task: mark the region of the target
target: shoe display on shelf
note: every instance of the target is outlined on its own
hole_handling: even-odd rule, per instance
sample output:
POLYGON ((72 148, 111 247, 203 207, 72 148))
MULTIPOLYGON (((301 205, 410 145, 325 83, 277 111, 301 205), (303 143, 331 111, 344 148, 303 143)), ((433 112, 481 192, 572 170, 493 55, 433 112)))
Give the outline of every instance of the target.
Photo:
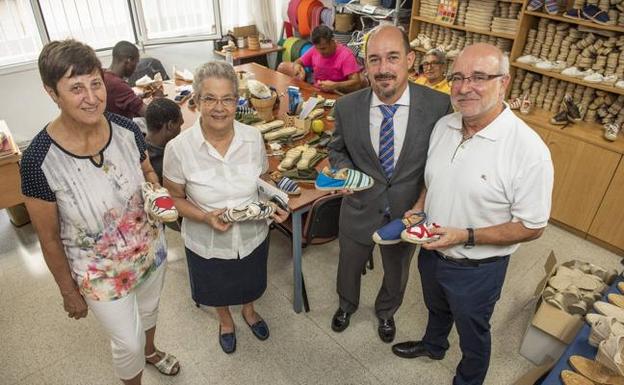
POLYGON ((579 107, 576 105, 571 95, 567 94, 564 97, 564 104, 567 112, 567 116, 570 121, 574 121, 574 122, 582 120, 581 119, 581 115, 579 107))
POLYGON ((539 58, 532 55, 525 55, 516 59, 517 62, 525 64, 529 64, 531 65, 540 61, 540 59, 539 58))
POLYGON ((547 13, 551 15, 557 15, 559 12, 559 5, 557 0, 545 0, 545 2, 544 7, 547 13))
POLYGON ((530 113, 531 111, 532 104, 531 102, 528 94, 525 94, 523 97, 520 109, 520 113, 525 114, 525 115, 530 113))
POLYGON ((611 123, 613 124, 605 124, 604 127, 604 138, 609 141, 614 141, 616 140, 621 128, 621 126, 617 124, 611 123))
POLYGON ((178 213, 173 200, 169 194, 168 190, 163 187, 157 187, 149 182, 144 182, 142 185, 142 194, 144 201, 144 209, 148 216, 148 220, 152 223, 156 221, 165 222, 175 222, 178 218, 178 213))
POLYGON ((600 24, 605 25, 609 24, 609 14, 605 11, 601 9, 596 5, 588 4, 582 8, 582 12, 585 17, 596 23, 600 24))
POLYGON ((544 0, 530 0, 529 4, 527 6, 527 10, 530 11, 537 11, 543 7, 544 5, 544 0))
POLYGON ((555 115, 550 119, 550 123, 556 125, 567 125, 569 122, 567 114, 567 111, 561 111, 555 115))

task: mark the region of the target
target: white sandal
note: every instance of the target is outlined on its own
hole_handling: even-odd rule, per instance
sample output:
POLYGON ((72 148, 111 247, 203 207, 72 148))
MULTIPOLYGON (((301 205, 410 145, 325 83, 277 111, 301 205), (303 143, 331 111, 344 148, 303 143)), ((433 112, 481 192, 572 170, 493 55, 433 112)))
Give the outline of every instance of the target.
POLYGON ((180 371, 180 365, 178 360, 175 356, 168 353, 162 352, 156 350, 150 355, 145 357, 147 363, 152 365, 156 367, 160 373, 167 375, 172 376, 177 375, 180 371), (158 356, 158 353, 164 354, 164 358, 163 356, 162 359, 155 363, 150 362, 148 359, 158 356), (174 372, 176 365, 178 369, 174 372))

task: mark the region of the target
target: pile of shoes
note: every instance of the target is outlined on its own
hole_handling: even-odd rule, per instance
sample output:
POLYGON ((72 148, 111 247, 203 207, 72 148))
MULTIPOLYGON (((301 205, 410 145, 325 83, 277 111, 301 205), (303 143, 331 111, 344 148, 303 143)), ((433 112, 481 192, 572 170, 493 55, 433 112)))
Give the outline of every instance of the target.
POLYGON ((433 19, 436 17, 439 4, 440 4, 439 0, 422 0, 420 2, 419 15, 425 17, 433 19))
POLYGON ((574 314, 584 316, 591 309, 595 302, 601 298, 603 293, 613 281, 617 275, 617 271, 613 270, 608 270, 596 265, 590 263, 573 260, 562 264, 557 269, 556 274, 549 279, 548 285, 544 290, 542 294, 542 299, 547 303, 570 314, 574 314))
POLYGON ((603 25, 620 25, 624 24, 624 2, 620 0, 575 0, 569 8, 562 7, 557 0, 530 0, 527 6, 527 11, 539 11, 543 9, 549 14, 556 15, 563 13, 563 16, 572 19, 586 20, 603 25))
POLYGON ((513 82, 510 97, 510 103, 528 94, 529 104, 533 107, 539 108, 557 114, 565 109, 564 95, 571 95, 574 104, 578 107, 581 119, 587 122, 599 122, 612 128, 621 127, 624 122, 624 95, 617 95, 590 87, 576 84, 518 69, 513 82))
POLYGON ((567 23, 558 23, 551 20, 542 18, 539 22, 537 28, 529 31, 523 53, 516 61, 524 64, 531 65, 546 71, 559 72, 563 75, 578 78, 589 83, 599 83, 624 89, 624 53, 621 48, 624 47, 624 35, 607 37, 599 36, 591 32, 582 32, 579 27, 573 27, 567 23))
POLYGON ((522 4, 516 3, 498 2, 494 17, 491 24, 491 31, 493 32, 511 34, 515 35, 517 31, 519 23, 519 14, 522 4))
POLYGON ((306 170, 314 168, 315 165, 328 155, 327 153, 307 144, 303 144, 292 148, 288 150, 278 166, 277 169, 282 172, 295 168, 298 170, 306 170))
POLYGON ((467 3, 464 24, 467 27, 477 29, 482 29, 486 26, 488 31, 493 17, 497 2, 485 0, 470 0, 467 3))
POLYGON ((237 106, 235 114, 235 120, 248 125, 252 125, 262 121, 258 115, 256 110, 255 110, 247 104, 237 106))
POLYGON ((420 31, 416 38, 409 44, 414 48, 420 47, 426 50, 437 48, 445 52, 448 58, 454 58, 465 46, 477 43, 488 43, 496 46, 504 52, 508 54, 511 50, 512 44, 512 40, 504 38, 477 33, 460 31, 429 23, 422 23, 420 31))

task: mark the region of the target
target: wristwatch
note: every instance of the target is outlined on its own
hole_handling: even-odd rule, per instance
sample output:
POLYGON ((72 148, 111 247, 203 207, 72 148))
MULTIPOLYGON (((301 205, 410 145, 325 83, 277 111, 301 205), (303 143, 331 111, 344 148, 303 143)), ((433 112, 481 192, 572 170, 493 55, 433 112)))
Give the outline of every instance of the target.
POLYGON ((475 246, 474 229, 472 228, 468 228, 466 229, 468 232, 468 239, 466 243, 464 245, 465 248, 472 248, 475 246))

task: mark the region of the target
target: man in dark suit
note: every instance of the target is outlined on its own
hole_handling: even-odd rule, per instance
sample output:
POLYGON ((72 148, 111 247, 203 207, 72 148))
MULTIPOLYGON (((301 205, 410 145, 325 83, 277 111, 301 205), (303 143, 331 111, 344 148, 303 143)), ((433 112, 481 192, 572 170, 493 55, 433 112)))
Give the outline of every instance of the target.
MULTIPOLYGON (((380 26, 370 33, 366 49, 366 68, 372 88, 367 88, 345 96, 337 101, 335 113, 335 129, 329 155, 331 165, 336 168, 350 168, 362 171, 374 179, 373 188, 345 195, 341 208, 339 241, 340 249, 337 283, 339 307, 333 317, 331 328, 340 333, 348 327, 351 314, 356 311, 359 303, 361 272, 373 250, 372 234, 391 220, 402 217, 413 206, 423 187, 423 176, 430 134, 437 120, 452 110, 448 96, 425 87, 408 83, 408 70, 414 63, 415 55, 410 49, 408 40, 404 32, 393 26, 380 26)), ((376 299, 375 309, 379 322, 378 333, 383 342, 393 342, 396 331, 393 315, 401 305, 407 283, 410 263, 415 247, 406 243, 380 246, 384 272, 383 282, 376 299)))

